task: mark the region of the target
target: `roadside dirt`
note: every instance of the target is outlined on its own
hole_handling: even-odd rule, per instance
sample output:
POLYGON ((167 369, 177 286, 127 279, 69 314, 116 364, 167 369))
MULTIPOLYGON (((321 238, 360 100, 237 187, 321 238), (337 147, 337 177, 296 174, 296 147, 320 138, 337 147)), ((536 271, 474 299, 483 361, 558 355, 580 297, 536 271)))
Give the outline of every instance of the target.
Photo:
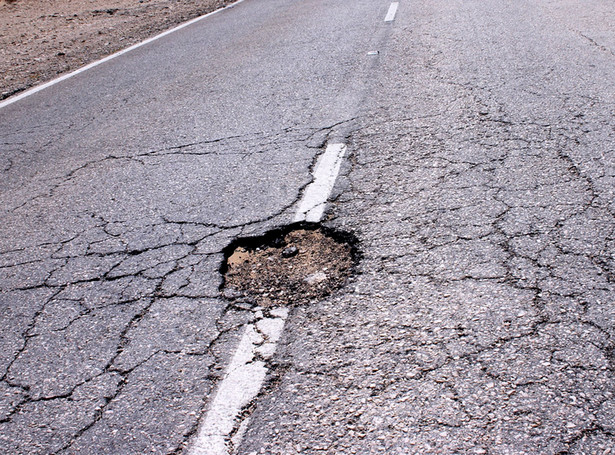
POLYGON ((183 22, 231 3, 232 0, 0 0, 0 99, 4 99, 33 86, 47 81, 150 37, 183 22))
POLYGON ((233 299, 250 299, 260 306, 270 306, 304 304, 319 300, 344 285, 353 271, 357 258, 352 246, 339 239, 335 239, 318 229, 314 230, 299 229, 283 234, 267 238, 260 244, 252 241, 250 245, 235 247, 223 266, 225 277, 225 297, 233 299))

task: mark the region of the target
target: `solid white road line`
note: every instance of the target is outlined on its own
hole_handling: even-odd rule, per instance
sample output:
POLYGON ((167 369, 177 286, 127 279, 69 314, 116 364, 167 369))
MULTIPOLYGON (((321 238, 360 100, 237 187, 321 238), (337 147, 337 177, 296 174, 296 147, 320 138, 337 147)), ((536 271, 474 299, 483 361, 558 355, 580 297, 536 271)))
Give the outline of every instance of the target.
POLYGON ((399 5, 399 2, 392 2, 390 6, 386 16, 384 20, 386 22, 392 22, 395 18, 396 13, 399 5))
POLYGON ((155 36, 110 55, 100 60, 91 63, 81 68, 66 74, 48 82, 30 89, 22 93, 6 99, 0 102, 0 109, 27 97, 65 80, 75 76, 99 65, 129 52, 159 39, 204 19, 221 11, 232 7, 244 1, 245 0, 238 0, 238 1, 219 9, 188 21, 176 27, 161 33, 155 36))
POLYGON ((258 310, 260 318, 254 323, 247 325, 240 342, 222 381, 218 383, 217 392, 198 433, 197 437, 190 451, 190 455, 224 455, 231 454, 234 446, 238 445, 243 432, 247 426, 240 427, 237 435, 230 441, 230 435, 236 427, 242 410, 257 396, 265 379, 268 370, 265 361, 273 356, 277 342, 281 335, 288 312, 288 308, 278 308, 270 311, 270 317, 262 317, 262 311, 258 310))
POLYGON ((345 144, 339 143, 334 144, 329 144, 323 154, 319 159, 313 173, 313 181, 308 185, 300 202, 293 222, 307 221, 310 222, 319 222, 324 212, 327 201, 333 188, 339 172, 341 164, 347 148, 345 144))

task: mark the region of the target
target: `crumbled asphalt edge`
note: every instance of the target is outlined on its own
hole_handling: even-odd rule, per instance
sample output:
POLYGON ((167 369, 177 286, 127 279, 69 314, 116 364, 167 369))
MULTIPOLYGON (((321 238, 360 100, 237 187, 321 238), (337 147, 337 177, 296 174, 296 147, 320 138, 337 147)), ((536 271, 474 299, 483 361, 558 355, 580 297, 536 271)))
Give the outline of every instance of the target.
MULTIPOLYGON (((252 297, 251 293, 243 293, 237 296, 229 296, 224 293, 227 284, 226 275, 228 271, 228 259, 239 247, 249 251, 254 251, 258 248, 269 247, 279 248, 285 245, 284 237, 296 230, 320 231, 324 236, 349 247, 351 266, 343 282, 338 285, 327 290, 325 296, 329 295, 345 286, 350 278, 358 273, 358 265, 362 256, 360 251, 358 238, 350 232, 323 225, 319 223, 299 222, 275 228, 261 235, 238 238, 229 244, 223 251, 224 258, 219 269, 222 280, 219 289, 223 298, 233 303, 240 303, 249 304, 252 297)), ((292 306, 292 303, 287 303, 287 306, 292 306)))
MULTIPOLYGON (((235 438, 245 424, 249 424, 248 420, 256 409, 259 399, 263 396, 272 392, 281 381, 280 366, 275 359, 275 353, 272 357, 266 358, 256 352, 254 360, 263 361, 267 369, 267 374, 259 392, 252 400, 243 407, 234 424, 233 428, 227 437, 228 448, 229 454, 234 454, 238 448, 235 445, 235 438)), ((262 316, 253 320, 254 328, 263 338, 263 343, 267 342, 267 335, 260 331, 258 328, 257 322, 264 319, 276 317, 270 314, 270 309, 266 308, 261 310, 262 316)), ((289 307, 288 317, 290 317, 292 311, 289 307)))

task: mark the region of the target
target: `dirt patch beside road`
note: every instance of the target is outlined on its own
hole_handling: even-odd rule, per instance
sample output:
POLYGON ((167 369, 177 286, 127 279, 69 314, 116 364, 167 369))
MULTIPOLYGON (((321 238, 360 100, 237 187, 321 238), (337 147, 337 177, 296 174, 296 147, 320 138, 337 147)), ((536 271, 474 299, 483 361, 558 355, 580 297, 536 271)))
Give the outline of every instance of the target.
POLYGON ((11 0, 0 0, 0 100, 73 70, 200 15, 207 13, 233 2, 233 0, 11 0))

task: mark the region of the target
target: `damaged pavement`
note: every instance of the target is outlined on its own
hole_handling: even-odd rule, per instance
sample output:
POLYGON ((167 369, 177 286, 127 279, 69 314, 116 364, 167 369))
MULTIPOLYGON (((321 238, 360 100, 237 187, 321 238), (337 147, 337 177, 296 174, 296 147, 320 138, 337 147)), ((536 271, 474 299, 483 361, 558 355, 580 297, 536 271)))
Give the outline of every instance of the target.
MULTIPOLYGON (((615 454, 614 258, 615 96, 615 43, 608 33, 612 5, 483 1, 402 3, 394 23, 383 23, 389 2, 297 2, 247 0, 239 6, 0 110, 0 347, 0 446, 10 454, 188 454, 244 329, 281 315, 268 313, 267 302, 229 291, 220 272, 239 241, 289 225, 316 162, 327 143, 344 141, 349 149, 322 225, 332 232, 350 233, 357 252, 340 287, 290 305, 275 354, 268 350, 265 386, 245 409, 243 439, 228 443, 229 453, 246 454, 615 454), (605 13, 589 16, 583 12, 594 7, 605 13)), ((290 260, 298 255, 287 242, 275 247, 290 260)), ((307 275, 318 283, 317 269, 307 275)))

